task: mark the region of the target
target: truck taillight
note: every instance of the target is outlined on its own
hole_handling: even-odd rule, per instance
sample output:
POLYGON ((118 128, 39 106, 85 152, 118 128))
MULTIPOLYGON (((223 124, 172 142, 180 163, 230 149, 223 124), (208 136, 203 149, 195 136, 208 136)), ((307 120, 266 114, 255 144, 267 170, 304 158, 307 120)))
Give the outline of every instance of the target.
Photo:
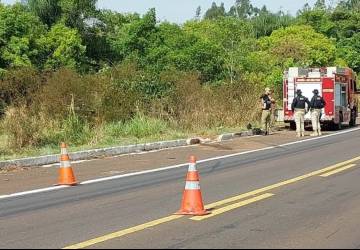
POLYGON ((329 112, 329 115, 333 115, 333 112, 329 112))
POLYGON ((286 111, 285 114, 288 115, 290 114, 289 111, 286 111))

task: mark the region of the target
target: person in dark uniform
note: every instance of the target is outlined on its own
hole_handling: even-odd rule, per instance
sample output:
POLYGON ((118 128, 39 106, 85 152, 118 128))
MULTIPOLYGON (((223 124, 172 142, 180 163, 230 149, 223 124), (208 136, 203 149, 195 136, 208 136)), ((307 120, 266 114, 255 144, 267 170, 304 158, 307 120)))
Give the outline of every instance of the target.
POLYGON ((294 99, 292 105, 292 110, 294 113, 296 125, 297 129, 296 128, 297 136, 298 137, 304 137, 305 135, 305 117, 306 111, 309 111, 311 107, 311 104, 308 98, 304 97, 301 90, 297 90, 297 95, 294 99), (307 108, 306 106, 307 103, 307 108))
POLYGON ((266 88, 265 90, 265 94, 260 97, 261 102, 262 114, 261 122, 262 126, 262 131, 264 135, 266 135, 270 134, 271 124, 271 106, 272 108, 271 92, 270 88, 266 88))
POLYGON ((326 103, 324 99, 319 94, 319 90, 315 89, 313 92, 314 95, 311 101, 311 116, 312 120, 313 134, 310 135, 313 136, 320 136, 322 135, 321 128, 320 120, 321 118, 322 110, 326 105, 326 103))

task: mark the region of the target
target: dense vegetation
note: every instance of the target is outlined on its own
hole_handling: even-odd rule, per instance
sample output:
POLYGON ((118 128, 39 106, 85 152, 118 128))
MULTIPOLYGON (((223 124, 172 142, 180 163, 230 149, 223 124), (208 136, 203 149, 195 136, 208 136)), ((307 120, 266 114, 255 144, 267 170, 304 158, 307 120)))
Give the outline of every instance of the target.
POLYGON ((108 10, 96 9, 96 0, 29 0, 13 5, 0 5, 0 109, 3 145, 0 149, 2 154, 9 154, 26 148, 58 145, 59 141, 65 140, 74 145, 120 144, 126 138, 141 139, 147 137, 180 136, 184 133, 200 132, 225 127, 238 127, 256 120, 258 113, 256 105, 260 93, 265 86, 273 87, 281 97, 282 72, 289 66, 323 66, 330 65, 349 66, 360 73, 360 0, 345 0, 334 6, 327 6, 324 0, 318 0, 314 7, 305 5, 295 17, 282 12, 272 13, 264 6, 260 8, 254 7, 249 0, 237 0, 228 12, 223 5, 214 4, 203 15, 200 6, 196 11, 194 18, 181 25, 157 21, 155 8, 142 16, 135 14, 123 14, 108 10))

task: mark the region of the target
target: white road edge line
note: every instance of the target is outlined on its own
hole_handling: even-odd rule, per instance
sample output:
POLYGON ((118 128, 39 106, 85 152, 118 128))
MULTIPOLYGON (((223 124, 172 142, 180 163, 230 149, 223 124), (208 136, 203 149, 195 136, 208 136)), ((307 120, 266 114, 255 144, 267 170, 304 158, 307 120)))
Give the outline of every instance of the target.
POLYGON ((0 199, 14 198, 17 197, 26 196, 26 195, 42 193, 47 192, 58 190, 66 188, 68 188, 68 186, 54 186, 56 187, 52 187, 40 189, 28 191, 17 193, 12 194, 8 195, 4 195, 0 196, 0 199))
MULTIPOLYGON (((274 146, 243 152, 227 155, 211 158, 206 159, 198 161, 198 163, 204 163, 237 156, 249 154, 257 152, 265 151, 277 148, 285 147, 312 141, 320 140, 326 138, 332 137, 358 131, 360 130, 360 128, 352 129, 336 133, 319 137, 312 138, 304 140, 293 142, 280 145, 274 146)), ((188 166, 188 162, 183 164, 180 164, 172 166, 150 170, 132 173, 97 179, 85 181, 80 183, 79 185, 86 185, 108 181, 130 177, 159 172, 180 168, 188 166)), ((11 194, 9 195, 4 195, 0 196, 0 200, 5 199, 41 193, 53 191, 63 189, 69 186, 58 186, 56 187, 52 187, 40 189, 33 190, 24 192, 11 194)))
MULTIPOLYGON (((175 150, 180 148, 195 147, 199 145, 200 144, 193 144, 195 145, 190 145, 175 147, 160 149, 156 150, 144 151, 131 153, 118 155, 112 156, 108 156, 103 158, 99 158, 83 160, 73 161, 71 162, 73 166, 78 164, 81 163, 87 162, 100 161, 106 159, 111 159, 125 157, 135 155, 141 155, 146 154, 159 152, 167 150, 175 150)), ((54 164, 49 164, 41 166, 38 167, 42 168, 51 168, 60 166, 60 163, 52 163, 54 164)))

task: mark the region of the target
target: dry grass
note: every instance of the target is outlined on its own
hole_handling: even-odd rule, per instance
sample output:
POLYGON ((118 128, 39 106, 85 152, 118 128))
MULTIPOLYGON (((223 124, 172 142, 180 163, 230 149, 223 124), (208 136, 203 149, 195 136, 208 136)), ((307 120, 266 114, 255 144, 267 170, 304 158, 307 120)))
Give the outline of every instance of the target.
POLYGON ((125 141, 144 140, 164 138, 176 138, 196 133, 209 134, 229 128, 239 128, 258 119, 257 101, 263 85, 254 78, 239 79, 232 84, 224 83, 219 86, 208 86, 201 83, 197 74, 174 71, 165 72, 156 79, 148 74, 141 71, 134 64, 126 64, 115 68, 110 72, 99 75, 90 75, 82 76, 72 71, 63 69, 57 72, 25 77, 22 73, 17 80, 15 75, 0 82, 0 88, 15 101, 8 103, 5 116, 2 120, 3 141, 9 149, 1 149, 3 154, 25 152, 30 149, 38 148, 57 147, 61 141, 65 141, 75 146, 90 145, 118 144, 125 141), (11 91, 6 90, 12 81, 18 82, 11 91), (26 86, 26 93, 20 91, 26 86))

